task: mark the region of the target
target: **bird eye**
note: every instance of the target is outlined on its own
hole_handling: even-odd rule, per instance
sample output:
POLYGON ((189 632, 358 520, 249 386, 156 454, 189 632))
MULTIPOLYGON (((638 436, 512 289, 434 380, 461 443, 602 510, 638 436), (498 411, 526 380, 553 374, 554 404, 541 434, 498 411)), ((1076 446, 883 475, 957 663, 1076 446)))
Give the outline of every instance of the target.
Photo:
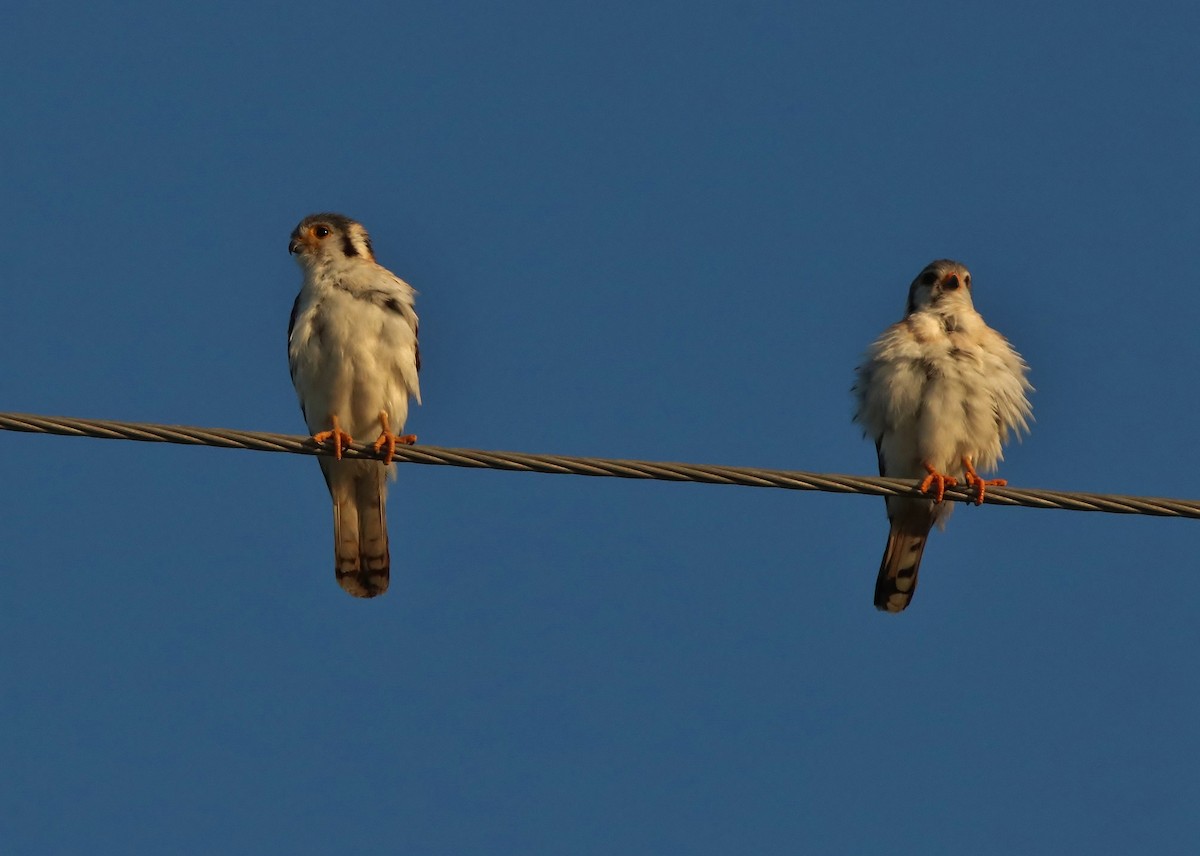
POLYGON ((933 285, 937 280, 937 273, 931 270, 926 272, 921 276, 920 281, 923 285, 933 285))
POLYGON ((971 284, 971 278, 969 274, 964 275, 964 283, 967 288, 970 288, 971 284))
POLYGON ((326 237, 330 234, 330 229, 323 225, 317 225, 312 230, 313 235, 320 239, 326 237))

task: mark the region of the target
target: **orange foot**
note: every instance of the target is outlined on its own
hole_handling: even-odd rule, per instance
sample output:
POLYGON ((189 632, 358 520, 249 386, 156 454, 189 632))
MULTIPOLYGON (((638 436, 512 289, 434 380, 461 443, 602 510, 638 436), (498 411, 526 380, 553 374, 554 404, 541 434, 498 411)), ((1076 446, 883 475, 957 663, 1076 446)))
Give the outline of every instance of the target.
POLYGON ((996 479, 986 480, 980 477, 975 470, 969 457, 964 457, 963 462, 965 469, 965 478, 968 485, 976 489, 977 493, 974 502, 977 506, 983 503, 987 486, 1007 486, 1007 481, 1004 479, 996 479))
POLYGON ((929 473, 920 484, 919 489, 922 493, 930 493, 931 486, 937 485, 933 493, 935 503, 942 503, 946 487, 958 485, 957 479, 939 472, 930 463, 923 463, 924 467, 929 473))
POLYGON ((311 436, 314 442, 321 445, 332 439, 336 459, 341 460, 343 450, 349 447, 353 442, 352 437, 341 429, 337 415, 331 416, 332 426, 330 430, 319 432, 311 436))
POLYGON ((416 443, 417 439, 416 435, 397 435, 391 432, 388 417, 386 411, 380 411, 379 417, 383 431, 373 445, 374 450, 378 453, 386 446, 387 450, 384 460, 385 464, 391 464, 393 460, 396 444, 411 445, 416 443))

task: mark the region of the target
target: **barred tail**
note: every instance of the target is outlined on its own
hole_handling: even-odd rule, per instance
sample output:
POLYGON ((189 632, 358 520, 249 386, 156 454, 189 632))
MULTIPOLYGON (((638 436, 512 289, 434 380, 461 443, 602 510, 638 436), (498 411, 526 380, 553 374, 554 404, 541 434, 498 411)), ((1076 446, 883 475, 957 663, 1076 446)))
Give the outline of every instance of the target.
POLYGON ((920 562, 934 518, 929 512, 930 503, 917 503, 922 509, 921 514, 914 508, 905 508, 892 515, 890 532, 877 579, 874 598, 876 609, 894 613, 902 612, 910 603, 915 593, 920 562))
POLYGON ((390 562, 386 515, 386 468, 379 463, 362 461, 328 461, 322 457, 321 462, 333 501, 334 521, 335 573, 339 586, 354 597, 371 598, 384 593, 389 588, 390 562))

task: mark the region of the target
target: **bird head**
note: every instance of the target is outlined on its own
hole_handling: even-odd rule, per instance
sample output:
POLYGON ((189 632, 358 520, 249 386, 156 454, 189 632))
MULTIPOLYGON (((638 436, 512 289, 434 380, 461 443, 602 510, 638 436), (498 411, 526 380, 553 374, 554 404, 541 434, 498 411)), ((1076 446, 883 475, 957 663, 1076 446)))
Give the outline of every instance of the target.
POLYGON ((369 234, 361 224, 343 215, 332 213, 318 213, 304 218, 291 233, 288 249, 301 265, 307 267, 320 263, 358 257, 370 261, 375 261, 369 234))
POLYGON ((971 293, 971 275, 965 266, 956 261, 941 259, 928 264, 913 281, 909 291, 906 314, 933 307, 948 310, 964 308, 973 309, 971 293))

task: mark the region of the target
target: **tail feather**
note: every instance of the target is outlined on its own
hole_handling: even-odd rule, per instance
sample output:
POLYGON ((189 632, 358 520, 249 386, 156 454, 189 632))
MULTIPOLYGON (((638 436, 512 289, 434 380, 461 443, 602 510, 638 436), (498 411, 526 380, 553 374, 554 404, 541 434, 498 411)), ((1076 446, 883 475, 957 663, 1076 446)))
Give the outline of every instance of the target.
POLYGON ((933 515, 929 503, 921 503, 927 510, 920 514, 917 508, 905 509, 891 515, 891 528, 876 583, 874 602, 877 609, 895 613, 903 611, 910 603, 915 593, 920 562, 933 521, 933 515))
POLYGON ((322 458, 321 462, 333 501, 334 521, 335 575, 340 586, 354 597, 369 598, 385 593, 389 585, 390 563, 386 517, 386 469, 378 463, 361 461, 332 461, 322 458))
POLYGON ((386 467, 376 464, 371 466, 371 470, 360 477, 356 483, 358 522, 360 571, 358 582, 368 593, 359 596, 374 597, 387 591, 390 579, 390 557, 386 513, 386 467))

